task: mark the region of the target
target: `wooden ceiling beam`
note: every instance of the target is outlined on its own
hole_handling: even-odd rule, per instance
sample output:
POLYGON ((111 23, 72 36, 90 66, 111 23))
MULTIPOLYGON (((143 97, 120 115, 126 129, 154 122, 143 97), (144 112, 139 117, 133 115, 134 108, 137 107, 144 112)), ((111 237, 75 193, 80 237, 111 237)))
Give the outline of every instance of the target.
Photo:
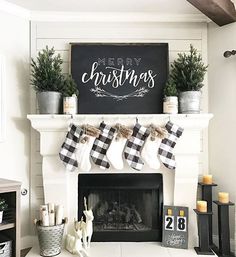
POLYGON ((218 25, 221 26, 231 23, 236 21, 236 12, 235 7, 232 1, 230 0, 186 0, 194 6, 213 21, 218 25))

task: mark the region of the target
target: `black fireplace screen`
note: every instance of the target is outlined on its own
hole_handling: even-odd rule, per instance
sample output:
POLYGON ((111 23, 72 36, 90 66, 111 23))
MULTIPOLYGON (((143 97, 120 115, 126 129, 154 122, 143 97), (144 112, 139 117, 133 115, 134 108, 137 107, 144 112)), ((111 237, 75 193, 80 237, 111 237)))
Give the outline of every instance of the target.
POLYGON ((161 240, 161 235, 162 199, 162 178, 161 174, 126 174, 106 175, 102 174, 96 175, 90 175, 84 174, 79 176, 79 208, 78 219, 80 219, 82 215, 83 205, 83 197, 87 198, 89 208, 92 208, 94 216, 93 226, 94 232, 93 241, 150 241, 154 240, 159 241, 161 240))
POLYGON ((152 209, 154 208, 157 209, 157 194, 153 194, 151 190, 131 190, 127 189, 119 190, 114 190, 111 192, 105 189, 103 190, 91 190, 88 197, 88 205, 93 209, 94 217, 94 231, 117 231, 121 230, 136 231, 145 231, 153 229, 157 229, 157 221, 155 216, 154 220, 151 211, 158 212, 152 209))

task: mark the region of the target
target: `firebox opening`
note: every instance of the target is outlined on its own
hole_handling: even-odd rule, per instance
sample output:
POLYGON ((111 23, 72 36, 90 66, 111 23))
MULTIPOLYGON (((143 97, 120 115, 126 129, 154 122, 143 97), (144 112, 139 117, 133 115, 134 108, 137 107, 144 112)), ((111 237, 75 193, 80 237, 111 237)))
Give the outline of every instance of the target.
POLYGON ((93 241, 161 241, 162 224, 163 186, 161 174, 98 174, 94 175, 86 174, 80 174, 78 180, 78 219, 81 219, 84 206, 83 198, 86 197, 88 202, 88 207, 92 208, 94 216, 93 229, 94 227, 93 241))

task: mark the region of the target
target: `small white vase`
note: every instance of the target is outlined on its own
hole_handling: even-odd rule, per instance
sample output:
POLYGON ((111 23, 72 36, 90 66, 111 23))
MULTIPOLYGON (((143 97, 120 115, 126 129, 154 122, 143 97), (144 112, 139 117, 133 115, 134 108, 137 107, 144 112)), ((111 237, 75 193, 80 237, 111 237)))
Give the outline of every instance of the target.
POLYGON ((0 211, 0 225, 2 223, 3 217, 3 211, 0 211))
POLYGON ((163 113, 168 114, 177 114, 178 112, 178 97, 174 96, 168 96, 170 97, 166 97, 164 98, 163 107, 163 113))
POLYGON ((69 97, 64 97, 63 100, 63 113, 65 114, 69 114, 74 115, 78 113, 78 98, 76 96, 73 96, 69 97))

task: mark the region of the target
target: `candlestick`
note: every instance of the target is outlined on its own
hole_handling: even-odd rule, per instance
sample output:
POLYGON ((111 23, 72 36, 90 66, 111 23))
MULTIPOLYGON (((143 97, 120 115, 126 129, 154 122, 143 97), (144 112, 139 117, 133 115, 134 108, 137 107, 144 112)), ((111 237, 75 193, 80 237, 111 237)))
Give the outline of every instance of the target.
MULTIPOLYGON (((200 185, 202 190, 201 199, 205 201, 207 201, 207 212, 212 212, 212 194, 213 188, 217 186, 218 185, 214 183, 210 184, 205 184, 202 182, 197 183, 200 185)), ((212 223, 212 215, 210 215, 208 216, 209 222, 208 220, 209 228, 209 243, 211 247, 211 248, 215 248, 215 246, 213 242, 212 223)))
POLYGON ((203 180, 201 181, 205 184, 209 185, 213 183, 212 176, 213 175, 203 175, 203 180))
POLYGON ((229 203, 229 193, 225 192, 219 192, 218 195, 218 201, 221 203, 227 203, 225 204, 229 203))
POLYGON ((199 247, 194 247, 195 250, 198 255, 214 255, 214 254, 210 248, 209 241, 209 224, 208 226, 209 217, 212 216, 212 212, 199 212, 198 210, 194 209, 195 213, 197 214, 198 226, 199 247))
POLYGON ((200 212, 207 212, 207 201, 197 201, 197 210, 200 212))
POLYGON ((230 202, 226 203, 222 203, 218 201, 213 201, 218 207, 218 221, 219 241, 219 249, 216 249, 216 254, 221 257, 231 257, 235 256, 235 255, 231 253, 230 246, 230 233, 229 214, 229 207, 234 205, 234 203, 230 202))

